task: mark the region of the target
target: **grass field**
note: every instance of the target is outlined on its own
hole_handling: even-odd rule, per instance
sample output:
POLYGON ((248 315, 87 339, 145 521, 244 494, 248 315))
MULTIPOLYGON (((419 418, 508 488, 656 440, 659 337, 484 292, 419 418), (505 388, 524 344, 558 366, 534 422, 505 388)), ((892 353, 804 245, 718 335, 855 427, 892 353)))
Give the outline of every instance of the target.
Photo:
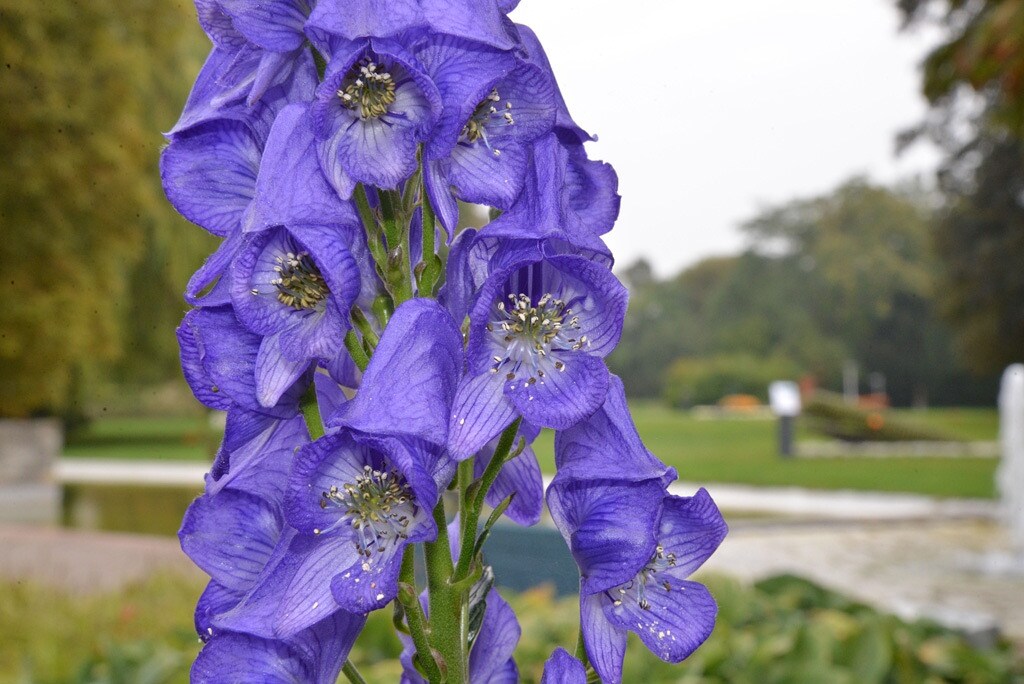
MULTIPOLYGON (((992 497, 995 459, 904 458, 876 459, 780 459, 776 454, 775 422, 762 420, 700 419, 653 402, 633 402, 632 410, 640 433, 648 447, 665 462, 677 468, 681 479, 699 482, 727 482, 764 485, 916 492, 938 496, 992 497)), ((70 441, 64 455, 71 457, 208 460, 215 451, 218 437, 204 417, 186 418, 109 419, 96 422, 70 441)), ((995 440, 998 432, 998 415, 992 409, 932 409, 925 411, 899 411, 911 420, 938 427, 964 440, 995 440)), ((545 472, 554 472, 552 434, 545 432, 534 446, 545 472)), ((798 439, 817 438, 798 429, 798 439)))

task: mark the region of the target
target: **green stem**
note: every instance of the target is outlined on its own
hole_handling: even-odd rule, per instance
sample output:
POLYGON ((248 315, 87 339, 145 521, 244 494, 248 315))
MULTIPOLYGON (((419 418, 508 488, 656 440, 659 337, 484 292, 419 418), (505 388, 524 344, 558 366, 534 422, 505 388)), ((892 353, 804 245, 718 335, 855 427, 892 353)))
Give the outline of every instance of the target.
POLYGON ((575 649, 575 657, 583 664, 585 668, 588 667, 589 663, 587 655, 581 625, 575 649))
POLYGON ((351 683, 352 684, 367 684, 365 679, 361 675, 352 663, 347 659, 343 666, 342 671, 351 683))
POLYGON ((416 649, 417 659, 431 684, 442 681, 443 677, 433 654, 427 633, 426 620, 417 594, 415 582, 415 546, 407 545, 403 553, 399 579, 399 591, 398 598, 405 611, 409 631, 416 649))
POLYGON ((308 431, 312 440, 318 439, 324 435, 324 429, 316 395, 315 383, 311 383, 302 397, 300 401, 300 409, 304 419, 308 431))
POLYGON ((432 297, 444 265, 435 252, 435 238, 436 216, 426 190, 425 180, 422 179, 422 162, 421 164, 421 189, 420 187, 422 214, 422 261, 417 270, 417 280, 420 296, 432 297))
POLYGON ((408 220, 401 212, 402 196, 396 191, 377 190, 381 211, 383 228, 387 244, 387 260, 385 266, 385 280, 396 306, 412 298, 411 268, 409 251, 408 220))
POLYGON ((476 543, 476 534, 481 510, 487 493, 500 471, 511 451, 522 420, 518 418, 502 432, 494 453, 480 480, 471 486, 463 512, 461 545, 458 563, 453 576, 453 582, 458 582, 468 576, 472 565, 476 543))
POLYGON ((357 366, 361 371, 365 371, 369 363, 369 356, 354 330, 350 329, 346 334, 344 339, 345 347, 349 352, 357 366))
POLYGON ((465 593, 452 586, 451 581, 453 566, 446 525, 446 519, 443 500, 434 508, 434 519, 438 530, 437 539, 424 545, 427 569, 430 616, 432 626, 431 639, 434 646, 443 658, 447 669, 447 683, 452 684, 464 684, 468 682, 466 644, 461 635, 461 604, 466 600, 465 593))
POLYGON ((387 264, 387 251, 381 239, 381 232, 368 199, 365 187, 361 184, 357 184, 353 194, 357 209, 366 234, 368 247, 379 269, 385 269, 387 264))
POLYGON ((375 349, 379 341, 379 337, 373 329, 368 319, 361 309, 357 306, 353 306, 350 312, 351 319, 356 328, 358 328, 365 344, 370 350, 375 349))

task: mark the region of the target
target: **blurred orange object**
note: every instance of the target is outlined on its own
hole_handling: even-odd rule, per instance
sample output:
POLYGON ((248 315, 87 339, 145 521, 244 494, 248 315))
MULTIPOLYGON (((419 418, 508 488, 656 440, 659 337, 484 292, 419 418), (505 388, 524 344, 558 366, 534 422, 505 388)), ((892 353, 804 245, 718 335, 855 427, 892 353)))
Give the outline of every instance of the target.
POLYGON ((867 415, 865 419, 868 428, 874 431, 881 430, 885 424, 885 418, 880 412, 872 412, 867 415))
POLYGON ((723 408, 736 411, 751 411, 760 408, 762 405, 761 401, 755 396, 747 394, 731 394, 723 397, 719 400, 718 405, 723 408))

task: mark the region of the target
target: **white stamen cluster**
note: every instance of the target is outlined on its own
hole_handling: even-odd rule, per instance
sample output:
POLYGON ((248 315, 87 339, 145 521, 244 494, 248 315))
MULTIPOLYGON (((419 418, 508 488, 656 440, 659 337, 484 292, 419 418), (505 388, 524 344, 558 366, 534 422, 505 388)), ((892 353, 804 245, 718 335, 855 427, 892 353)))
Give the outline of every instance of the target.
POLYGON ((329 491, 321 492, 320 507, 326 509, 329 505, 345 509, 344 517, 355 531, 354 542, 361 556, 370 559, 375 552, 380 553, 398 540, 408 538, 408 529, 416 512, 411 490, 395 470, 386 471, 376 470, 367 465, 354 482, 331 487, 329 491))
POLYGON ((361 119, 377 118, 389 112, 389 106, 396 101, 396 84, 392 74, 380 68, 378 64, 368 58, 364 58, 353 66, 344 80, 342 88, 336 93, 346 108, 354 110, 359 109, 361 119))
POLYGON ((495 119, 502 125, 514 125, 515 121, 512 113, 513 105, 511 101, 507 100, 501 105, 502 99, 496 87, 494 87, 484 100, 480 102, 462 131, 461 137, 470 143, 474 143, 480 140, 496 157, 501 155, 501 150, 491 147, 487 137, 487 126, 495 119))
MULTIPOLYGON (((328 296, 330 291, 319 269, 309 256, 308 252, 303 251, 298 253, 288 252, 276 257, 274 269, 280 276, 270 282, 275 286, 277 299, 282 303, 297 310, 308 310, 322 307, 328 296)), ((252 294, 257 295, 261 293, 254 288, 252 294)))
POLYGON ((497 301, 493 310, 494 318, 485 326, 498 346, 504 350, 504 355, 494 355, 491 373, 504 372, 507 380, 514 380, 518 376, 525 376, 524 382, 529 385, 541 382, 553 371, 564 372, 565 362, 551 357, 551 351, 579 351, 590 344, 586 335, 576 336, 580 328, 579 319, 562 299, 557 299, 550 293, 544 295, 534 304, 528 294, 508 294, 508 304, 503 300, 497 301))
POLYGON ((641 609, 649 610, 651 606, 647 598, 648 584, 658 587, 667 592, 672 591, 671 583, 667 580, 658 580, 656 574, 676 565, 676 554, 666 552, 663 546, 658 545, 654 555, 632 580, 612 590, 608 594, 614 606, 621 606, 624 600, 635 600, 641 609))

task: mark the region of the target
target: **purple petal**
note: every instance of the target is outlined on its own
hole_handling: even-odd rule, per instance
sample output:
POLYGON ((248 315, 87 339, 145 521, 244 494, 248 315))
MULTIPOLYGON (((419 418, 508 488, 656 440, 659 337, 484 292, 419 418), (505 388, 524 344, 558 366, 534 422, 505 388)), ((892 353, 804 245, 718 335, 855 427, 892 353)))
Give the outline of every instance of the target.
POLYGON ((612 374, 604 404, 586 420, 569 429, 557 433, 555 437, 555 456, 557 471, 562 478, 573 479, 613 478, 622 481, 634 481, 660 479, 666 484, 675 478, 675 473, 654 456, 643 444, 630 415, 622 381, 612 374))
POLYGON ((497 670, 489 679, 485 680, 485 684, 518 684, 520 681, 518 668, 514 660, 510 658, 506 663, 497 670))
POLYGON ((198 334, 195 324, 197 318, 201 316, 198 310, 193 310, 186 315, 176 332, 179 345, 182 370, 186 380, 196 398, 207 407, 219 410, 228 410, 234 404, 227 395, 223 394, 203 364, 204 350, 202 343, 202 336, 198 334))
POLYGON ((270 2, 249 0, 218 0, 221 7, 230 15, 233 28, 242 34, 249 41, 265 49, 280 52, 287 52, 301 47, 304 42, 303 27, 306 20, 305 0, 275 0, 270 2))
POLYGON ((355 40, 361 38, 391 36, 422 22, 422 14, 417 0, 319 0, 309 18, 308 27, 340 36, 348 40, 355 40))
POLYGON ((318 408, 321 415, 321 420, 324 421, 338 410, 340 406, 348 401, 340 385, 328 374, 317 372, 313 377, 316 393, 318 408))
POLYGON ((526 150, 520 145, 515 143, 492 150, 481 144, 460 144, 452 150, 450 179, 460 199, 467 202, 488 205, 507 210, 522 191, 527 165, 526 150))
POLYGON ((264 684, 297 684, 314 681, 312 669, 305 663, 283 642, 242 634, 229 633, 214 638, 204 647, 193 664, 190 675, 191 684, 220 684, 226 681, 239 682, 258 681, 264 684))
POLYGON ((603 595, 582 596, 580 606, 581 616, 580 620, 585 646, 590 663, 605 684, 621 684, 622 666, 624 661, 628 631, 610 622, 604 613, 602 604, 607 600, 603 595))
POLYGON ((242 215, 254 196, 261 155, 261 144, 246 124, 237 121, 223 120, 200 125, 175 137, 161 155, 160 162, 161 179, 168 199, 183 216, 214 234, 223 237, 238 229, 242 215))
POLYGON ((280 346, 280 332, 262 339, 255 363, 256 395, 261 406, 270 408, 277 405, 282 397, 310 368, 310 360, 291 361, 282 354, 280 346))
POLYGON ((438 445, 446 445, 449 413, 462 365, 462 349, 461 334, 448 312, 436 302, 424 299, 412 299, 398 307, 383 334, 362 380, 359 392, 353 400, 344 405, 332 419, 332 425, 344 426, 370 434, 411 436, 438 445))
POLYGON ((316 151, 317 146, 308 119, 308 105, 293 104, 284 108, 277 117, 270 132, 255 188, 255 198, 246 230, 259 230, 274 225, 290 225, 306 222, 322 225, 333 224, 355 225, 358 221, 354 210, 350 204, 342 201, 321 170, 316 151))
POLYGON ((309 435, 303 419, 299 417, 281 421, 270 421, 269 426, 243 443, 228 450, 228 434, 237 428, 239 409, 229 413, 225 441, 222 451, 227 456, 228 472, 207 485, 207 494, 215 494, 225 488, 250 493, 275 503, 283 502, 289 472, 296 448, 309 442, 309 435))
POLYGON ((280 536, 283 522, 271 504, 255 496, 229 490, 215 496, 205 495, 195 500, 186 512, 179 535, 182 550, 217 582, 232 590, 244 592, 252 586, 268 561, 280 536))
POLYGON ((568 543, 581 572, 581 594, 586 595, 604 591, 630 581, 653 555, 657 544, 656 534, 663 490, 660 481, 649 481, 627 484, 603 480, 571 481, 557 478, 548 489, 548 506, 557 527, 568 543))
POLYGON ((230 303, 230 278, 223 277, 242 245, 243 236, 240 230, 235 230, 219 245, 217 249, 191 277, 185 291, 185 301, 195 306, 217 306, 230 303))
POLYGON ((277 583, 282 591, 274 625, 275 634, 279 637, 289 637, 340 609, 331 591, 331 581, 340 571, 359 562, 360 558, 351 540, 343 536, 327 537, 310 537, 296 536, 289 547, 288 554, 278 567, 279 577, 288 581, 277 583))
POLYGON ((562 648, 556 648, 550 658, 546 661, 541 684, 586 684, 586 671, 582 663, 562 648))
POLYGON ((668 662, 678 663, 688 656, 709 637, 713 629, 717 612, 717 604, 705 586, 695 582, 675 580, 671 584, 671 590, 666 590, 659 585, 649 587, 645 594, 648 607, 642 608, 637 601, 622 601, 619 606, 613 606, 606 600, 603 609, 609 621, 620 628, 636 632, 645 645, 658 657, 668 662))
POLYGON ((345 570, 336 574, 331 583, 331 588, 335 601, 345 610, 357 613, 367 613, 384 607, 396 597, 398 589, 398 577, 405 544, 396 544, 389 547, 385 553, 376 554, 371 561, 358 558, 356 562, 345 570))
POLYGON ((488 592, 483 621, 469 657, 469 670, 470 680, 474 682, 490 682, 493 675, 500 673, 512 655, 521 635, 521 629, 512 609, 496 590, 492 589, 488 592))
POLYGON ((196 631, 204 641, 216 634, 213 625, 215 617, 228 611, 235 607, 245 593, 230 589, 211 579, 197 602, 194 617, 194 623, 196 631))
MULTIPOLYGON (((538 522, 542 512, 544 492, 542 475, 535 455, 531 447, 527 446, 520 455, 505 463, 486 496, 487 504, 493 508, 511 494, 515 495, 505 513, 511 519, 520 525, 531 526, 538 522)), ((493 442, 489 449, 485 449, 476 459, 474 463, 475 477, 480 478, 493 455, 493 442)))
POLYGON ((478 375, 465 375, 460 382, 453 402, 451 417, 449 424, 448 449, 457 460, 462 461, 472 456, 494 438, 513 421, 516 415, 514 406, 503 394, 504 377, 486 372, 478 375))
POLYGON ((687 577, 703 564, 719 546, 727 534, 728 528, 717 506, 705 489, 701 488, 693 497, 668 496, 664 500, 664 509, 660 526, 659 543, 676 556, 676 563, 671 572, 681 578, 687 577))
POLYGON ((516 35, 514 27, 504 16, 498 7, 496 2, 475 0, 421 0, 422 12, 427 23, 435 32, 468 38, 495 47, 508 50, 516 45, 516 35))
POLYGON ((304 534, 314 534, 316 530, 327 530, 343 524, 344 510, 330 506, 325 508, 321 506, 322 492, 329 491, 332 485, 341 487, 344 483, 352 483, 361 475, 365 464, 379 469, 380 464, 374 461, 370 448, 355 441, 350 433, 343 431, 330 434, 302 447, 297 453, 292 468, 286 505, 286 514, 289 524, 304 534))
POLYGON ((523 376, 506 382, 504 387, 506 395, 525 419, 535 424, 559 430, 569 428, 589 416, 601 406, 607 393, 609 373, 602 359, 581 352, 571 353, 554 353, 555 357, 563 361, 562 370, 549 373, 532 384, 523 376))
POLYGON ((427 160, 424 165, 424 180, 429 200, 439 222, 449 237, 449 243, 456 234, 459 220, 459 208, 448 178, 450 166, 450 162, 446 160, 427 160))
POLYGON ((605 162, 588 160, 581 146, 570 148, 569 162, 565 175, 565 187, 570 215, 574 213, 581 229, 601 235, 611 230, 619 214, 621 198, 618 194, 618 177, 613 167, 605 162))

